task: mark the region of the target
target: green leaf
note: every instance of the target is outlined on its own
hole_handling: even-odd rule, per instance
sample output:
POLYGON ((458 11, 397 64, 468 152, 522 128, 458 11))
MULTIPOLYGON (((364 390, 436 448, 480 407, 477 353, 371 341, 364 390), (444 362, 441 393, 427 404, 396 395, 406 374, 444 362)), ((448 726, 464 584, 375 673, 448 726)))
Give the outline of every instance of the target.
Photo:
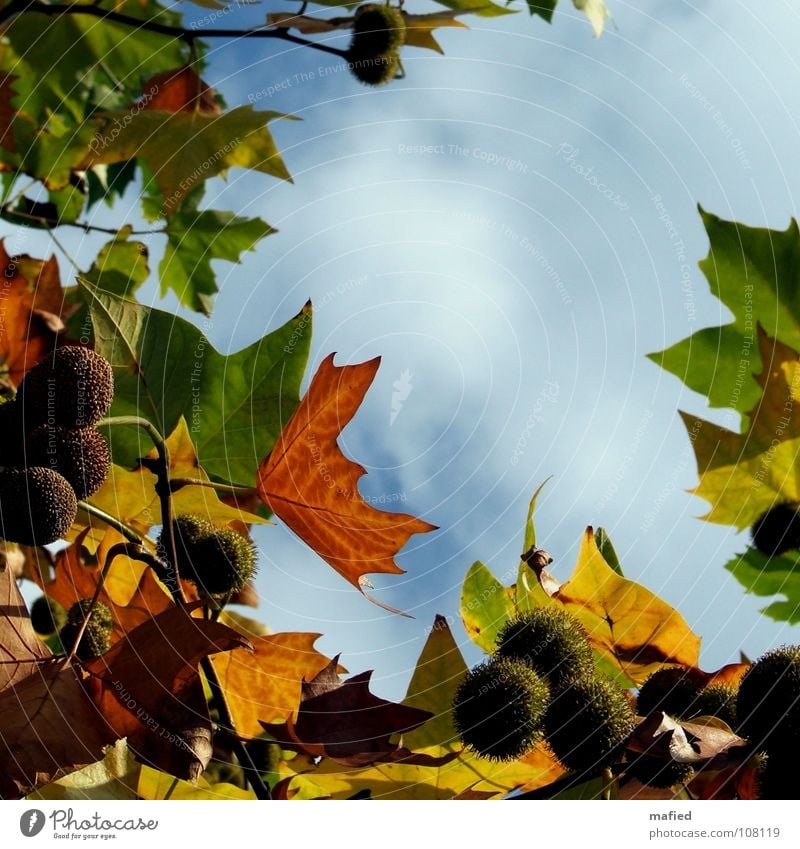
POLYGON ((794 625, 800 622, 800 555, 775 557, 768 557, 752 547, 744 553, 733 558, 725 567, 742 585, 747 592, 759 596, 769 596, 784 595, 786 600, 775 601, 760 611, 775 621, 784 621, 794 625))
POLYGON ((134 800, 139 798, 137 788, 141 768, 128 748, 125 740, 118 740, 114 745, 107 748, 103 759, 39 789, 33 793, 28 795, 27 799, 48 800, 134 800))
POLYGON ((607 533, 604 528, 600 527, 595 532, 595 541, 598 549, 609 566, 619 575, 625 577, 616 551, 607 533))
POLYGON ((65 189, 51 190, 48 194, 48 202, 53 205, 55 214, 54 218, 59 224, 74 223, 80 216, 86 200, 86 194, 85 185, 68 185, 65 189))
POLYGON ((168 239, 167 246, 159 267, 162 297, 170 289, 176 293, 181 302, 192 309, 208 315, 211 311, 212 297, 218 290, 214 273, 211 267, 211 259, 224 259, 238 264, 241 253, 253 249, 259 240, 276 231, 260 218, 246 219, 227 211, 199 211, 184 208, 170 216, 165 231, 168 239))
MULTIPOLYGON (((200 464, 213 478, 252 487, 259 463, 269 452, 298 403, 299 389, 310 349, 312 315, 310 303, 283 326, 238 352, 227 356, 218 352, 197 327, 178 317, 81 284, 90 305, 96 350, 111 362, 115 373, 115 397, 110 415, 136 415, 146 417, 165 434, 172 433, 182 415, 187 419, 200 464)), ((135 428, 112 427, 110 434, 114 462, 130 468, 152 448, 135 428)))
MULTIPOLYGON (((515 604, 517 612, 525 612, 550 603, 540 586, 538 579, 533 571, 525 561, 521 559, 518 567, 516 584, 514 588, 515 604)), ((529 504, 525 525, 522 551, 525 553, 536 547, 536 535, 534 521, 534 514, 538 498, 544 487, 550 480, 549 476, 535 491, 529 504)))
POLYGON ((266 124, 276 119, 294 117, 277 112, 257 112, 249 105, 236 108, 222 115, 200 112, 172 112, 155 109, 130 110, 104 113, 97 119, 97 134, 93 137, 84 167, 105 163, 109 164, 138 158, 144 161, 153 174, 163 201, 160 215, 167 217, 175 213, 184 203, 190 194, 211 177, 225 174, 230 167, 240 167, 258 171, 277 178, 292 181, 266 124))
MULTIPOLYGON (((15 17, 12 24, 4 26, 4 44, 0 50, 0 70, 17 75, 13 87, 16 94, 13 104, 39 124, 46 124, 48 111, 72 118, 77 123, 84 121, 98 103, 93 88, 99 76, 110 76, 113 80, 117 103, 105 101, 105 109, 128 102, 138 96, 144 78, 185 64, 186 48, 178 39, 88 16, 78 15, 51 16, 29 11, 15 17)), ((115 4, 116 10, 144 19, 158 16, 159 23, 176 23, 181 17, 152 0, 128 0, 115 4)))
POLYGON ((126 189, 136 177, 136 160, 131 160, 126 162, 115 163, 108 166, 101 164, 87 170, 88 194, 87 210, 91 208, 95 203, 102 199, 108 206, 112 206, 117 198, 122 197, 126 189))
POLYGON ((552 19, 558 0, 527 0, 530 16, 536 15, 540 16, 550 23, 552 22, 552 19))
POLYGON ((514 607, 507 589, 492 574, 484 564, 479 561, 473 564, 466 576, 462 587, 460 611, 462 620, 468 635, 484 652, 491 653, 496 649, 497 633, 514 613, 514 607))
POLYGON ((516 14, 517 10, 495 4, 489 0, 435 0, 436 3, 452 10, 463 10, 471 12, 482 17, 496 17, 511 14, 516 14))
POLYGON ((649 355, 652 360, 684 381, 689 388, 708 397, 711 407, 730 407, 742 413, 754 407, 761 392, 753 376, 758 371, 759 361, 756 345, 756 326, 760 323, 768 333, 791 347, 800 350, 800 234, 794 219, 785 231, 748 227, 736 222, 725 221, 700 209, 710 241, 710 253, 700 264, 713 294, 733 312, 734 321, 722 326, 702 329, 664 351, 649 355))

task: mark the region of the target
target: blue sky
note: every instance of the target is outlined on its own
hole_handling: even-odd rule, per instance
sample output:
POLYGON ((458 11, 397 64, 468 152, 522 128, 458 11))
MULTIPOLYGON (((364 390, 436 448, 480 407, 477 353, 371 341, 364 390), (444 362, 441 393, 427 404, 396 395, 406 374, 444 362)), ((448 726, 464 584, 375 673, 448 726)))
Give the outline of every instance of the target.
MULTIPOLYGON (((384 696, 401 697, 435 612, 453 618, 455 635, 472 662, 478 658, 457 620, 458 594, 467 567, 480 558, 500 577, 517 567, 527 502, 536 486, 550 476, 537 513, 538 541, 556 557, 555 574, 567 578, 585 525, 606 526, 628 574, 676 605, 703 640, 702 664, 710 669, 799 636, 757 613, 764 601, 748 597, 722 567, 747 540, 730 529, 699 522, 705 503, 685 492, 696 483, 695 459, 676 410, 689 410, 733 427, 735 423, 644 357, 726 316, 696 267, 709 248, 696 206, 749 224, 785 229, 799 196, 797 102, 800 17, 788 0, 755 6, 738 0, 640 0, 636 4, 607 0, 615 23, 596 41, 586 20, 563 0, 552 26, 524 14, 492 19, 468 18, 472 30, 438 30, 446 57, 415 49, 404 52, 406 77, 376 91, 359 85, 334 57, 269 41, 214 45, 205 77, 235 106, 256 97, 256 108, 295 113, 304 120, 272 125, 295 185, 241 171, 210 184, 207 204, 261 217, 280 229, 240 266, 217 265, 221 287, 208 336, 222 350, 236 350, 294 315, 309 296, 316 302, 313 367, 334 350, 339 364, 384 356, 378 378, 341 442, 345 451, 368 469, 361 492, 438 524, 440 532, 414 538, 399 558, 408 574, 374 580, 382 600, 413 613, 414 619, 395 618, 369 603, 281 526, 259 530, 261 615, 274 630, 320 630, 323 650, 340 653, 351 672, 375 667, 375 690, 384 696), (394 381, 404 382, 407 396, 392 422, 394 381)), ((212 25, 236 26, 264 19, 261 6, 229 12, 212 25)), ((69 245, 88 263, 98 244, 73 237, 69 245)), ((186 15, 199 20, 209 11, 185 5, 186 15)), ((156 302, 152 285, 140 299, 156 302)))

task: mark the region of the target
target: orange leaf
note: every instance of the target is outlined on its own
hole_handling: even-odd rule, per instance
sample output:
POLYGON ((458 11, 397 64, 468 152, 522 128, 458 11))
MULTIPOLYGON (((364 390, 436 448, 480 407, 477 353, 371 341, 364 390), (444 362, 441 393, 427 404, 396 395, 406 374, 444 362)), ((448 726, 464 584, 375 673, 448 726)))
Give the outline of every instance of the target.
POLYGON ((214 90, 210 87, 189 66, 161 73, 153 77, 144 85, 142 98, 140 102, 143 109, 154 109, 172 112, 186 111, 220 115, 222 111, 215 97, 214 90))
POLYGON ((434 530, 435 526, 410 515, 379 511, 363 500, 358 491, 358 480, 366 472, 361 466, 345 458, 335 440, 355 414, 379 367, 379 358, 353 366, 336 367, 332 353, 320 366, 298 408, 284 429, 274 449, 261 465, 258 475, 258 493, 269 508, 340 574, 377 604, 391 610, 364 592, 366 573, 403 574, 393 558, 413 534, 434 530))
POLYGON ((329 659, 314 649, 314 643, 320 635, 309 633, 280 633, 250 638, 254 648, 253 652, 238 650, 211 658, 216 670, 238 733, 244 736, 258 736, 263 730, 259 722, 281 722, 291 717, 298 709, 303 681, 312 679, 329 664, 329 659))
POLYGON ((18 386, 26 371, 38 362, 52 348, 55 336, 51 317, 61 314, 63 299, 57 262, 54 257, 46 261, 34 259, 26 255, 10 258, 0 241, 0 266, 3 276, 2 320, 0 324, 0 362, 7 368, 11 379, 18 386))

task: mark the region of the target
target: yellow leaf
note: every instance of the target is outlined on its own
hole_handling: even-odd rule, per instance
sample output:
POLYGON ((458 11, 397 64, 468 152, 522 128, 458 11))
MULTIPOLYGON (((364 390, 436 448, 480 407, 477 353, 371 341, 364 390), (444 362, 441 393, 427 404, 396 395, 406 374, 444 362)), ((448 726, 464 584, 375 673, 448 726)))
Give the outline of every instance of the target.
POLYGON ((468 28, 466 24, 457 19, 458 15, 468 14, 470 10, 452 10, 416 15, 403 12, 406 23, 405 37, 404 41, 407 46, 429 49, 444 55, 444 51, 433 35, 433 30, 440 27, 453 27, 468 28))
POLYGON ((763 369, 756 378, 764 393, 748 415, 749 427, 745 433, 737 433, 686 413, 681 413, 694 447, 700 480, 693 492, 710 503, 711 509, 703 518, 710 522, 732 525, 742 531, 778 502, 800 500, 800 372, 800 355, 792 348, 770 337, 759 327, 758 341, 763 369))
POLYGON ((591 528, 587 528, 583 537, 575 569, 571 578, 552 594, 552 598, 560 603, 581 622, 601 656, 615 669, 637 684, 641 684, 649 674, 667 663, 696 667, 699 659, 700 638, 693 633, 682 616, 663 600, 641 585, 618 575, 606 562, 598 548, 591 528))
POLYGON ((142 799, 159 801, 167 799, 176 800, 226 801, 237 800, 255 800, 256 796, 251 790, 245 790, 228 783, 212 784, 200 776, 196 786, 190 782, 176 779, 172 775, 142 765, 139 779, 138 794, 142 799))

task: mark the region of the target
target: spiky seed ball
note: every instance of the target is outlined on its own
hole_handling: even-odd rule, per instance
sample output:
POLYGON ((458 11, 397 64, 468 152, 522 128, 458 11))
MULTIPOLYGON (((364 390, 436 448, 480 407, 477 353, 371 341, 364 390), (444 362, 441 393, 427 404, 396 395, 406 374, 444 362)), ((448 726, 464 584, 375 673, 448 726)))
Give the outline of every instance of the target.
POLYGON ((107 442, 101 433, 95 428, 71 429, 41 425, 32 432, 27 441, 27 459, 29 464, 49 467, 65 477, 73 488, 79 500, 87 498, 97 492, 107 478, 110 468, 110 456, 107 442))
POLYGON ((702 689, 691 710, 691 716, 714 716, 723 721, 732 729, 736 727, 736 714, 737 688, 733 686, 724 684, 715 684, 702 689))
POLYGON ((785 646, 766 653, 747 670, 740 683, 737 702, 737 715, 740 733, 757 746, 763 746, 771 752, 788 747, 798 748, 800 744, 800 646, 785 646))
POLYGON ((355 12, 350 52, 352 56, 361 58, 373 57, 398 50, 404 42, 406 26, 404 16, 396 9, 387 5, 372 3, 360 6, 355 12))
POLYGON ((643 717, 655 711, 662 711, 675 718, 686 718, 693 710, 693 706, 700 693, 702 686, 702 680, 695 671, 677 667, 661 668, 648 677, 640 689, 637 701, 637 713, 643 717))
POLYGON ((578 620, 560 607, 545 607, 526 612, 508 621, 498 634, 496 652, 498 656, 523 662, 548 681, 553 689, 558 689, 575 679, 591 675, 594 670, 592 650, 586 634, 578 620))
POLYGON ((362 83, 373 86, 381 86, 391 81, 396 75, 399 69, 399 52, 390 50, 388 53, 371 56, 365 56, 361 57, 350 54, 349 59, 349 67, 354 76, 362 83))
POLYGON ((800 548, 800 516, 797 511, 800 506, 797 502, 786 502, 776 505, 765 512, 754 524, 751 530, 753 545, 760 551, 769 556, 780 555, 790 550, 800 548))
POLYGON ((541 737, 543 720, 549 700, 549 686, 526 665, 509 660, 495 657, 479 665, 467 673, 457 689, 453 704, 453 722, 464 744, 486 758, 501 761, 517 759, 531 749, 541 737))
POLYGON ((555 754, 566 767, 572 770, 584 770, 603 767, 611 763, 615 758, 621 745, 631 733, 635 724, 634 713, 622 690, 603 679, 593 677, 577 680, 554 695, 545 718, 545 735, 548 743, 555 754))
POLYGON ((51 469, 43 467, 32 467, 25 469, 13 469, 0 472, 0 536, 6 540, 33 546, 47 545, 63 537, 74 522, 77 510, 77 500, 73 489, 64 477, 51 469))
POLYGON ((636 758, 626 769, 626 775, 635 778, 643 784, 656 788, 669 788, 678 785, 684 785, 692 779, 695 773, 694 769, 691 764, 678 762, 673 760, 666 760, 643 754, 636 758))
MULTIPOLYGON (((193 581, 196 574, 195 567, 195 561, 200 555, 200 544, 203 539, 214 533, 214 526, 210 521, 197 514, 180 514, 173 519, 173 533, 175 544, 178 570, 181 578, 193 581)), ((162 531, 158 539, 158 548, 159 554, 165 561, 169 561, 170 554, 166 549, 165 535, 162 531)), ((158 575, 163 580, 166 576, 158 575)))
POLYGON ((40 596, 34 600, 31 606, 30 613, 31 624, 36 632, 43 636, 54 634, 66 624, 67 618, 67 612, 58 602, 45 596, 40 596))
POLYGON ((800 800, 800 782, 797 775, 798 752, 789 750, 788 752, 774 752, 768 755, 764 766, 759 770, 757 778, 759 798, 763 800, 800 800))
POLYGON ((101 356, 89 348, 74 346, 59 347, 28 372, 19 387, 17 399, 23 406, 24 427, 29 432, 39 425, 47 424, 71 428, 81 428, 94 426, 110 408, 114 392, 113 374, 110 364, 101 356))
POLYGON ((192 579, 200 591, 207 595, 220 595, 238 591, 253 577, 256 569, 256 558, 254 546, 249 538, 231 529, 217 530, 202 539, 194 563, 194 575, 192 579))
MULTIPOLYGON (((78 658, 85 661, 102 654, 110 648, 113 625, 113 617, 108 607, 101 602, 96 602, 85 631, 81 639, 76 652, 78 658)), ((86 598, 75 603, 67 613, 67 623, 61 630, 59 634, 64 651, 70 651, 82 623, 91 606, 91 599, 86 598)))

